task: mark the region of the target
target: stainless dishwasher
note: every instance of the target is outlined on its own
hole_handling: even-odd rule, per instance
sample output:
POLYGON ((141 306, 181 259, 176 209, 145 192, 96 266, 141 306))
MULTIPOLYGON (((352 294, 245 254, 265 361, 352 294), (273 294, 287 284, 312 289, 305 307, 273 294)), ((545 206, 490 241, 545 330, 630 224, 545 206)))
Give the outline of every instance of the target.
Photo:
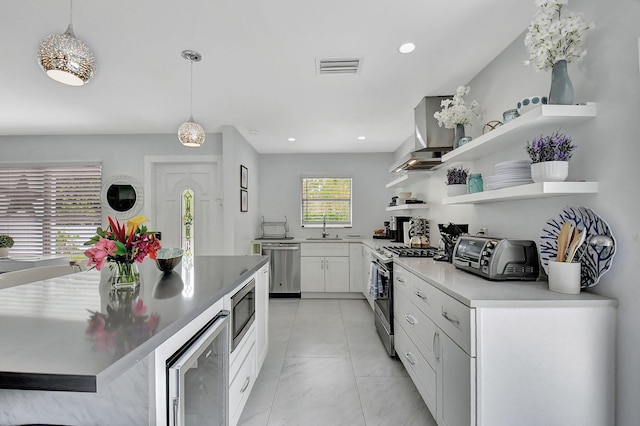
POLYGON ((288 297, 299 298, 301 293, 301 268, 300 247, 300 243, 262 243, 262 254, 270 256, 270 297, 288 297))

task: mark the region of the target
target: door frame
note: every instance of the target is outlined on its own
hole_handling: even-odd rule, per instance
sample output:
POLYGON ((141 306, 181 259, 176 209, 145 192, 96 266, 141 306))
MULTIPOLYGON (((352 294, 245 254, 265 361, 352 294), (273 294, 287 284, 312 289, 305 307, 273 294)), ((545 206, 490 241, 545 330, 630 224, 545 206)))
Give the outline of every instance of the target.
MULTIPOLYGON (((144 156, 144 186, 145 200, 143 209, 146 217, 151 219, 151 209, 156 205, 156 194, 153 185, 153 177, 155 173, 156 165, 161 164, 181 163, 198 164, 217 164, 217 180, 221 186, 219 190, 218 195, 214 200, 221 206, 223 206, 224 189, 223 180, 223 155, 199 155, 197 156, 192 155, 188 156, 144 156)), ((152 220, 156 220, 154 211, 152 220)), ((223 220, 224 216, 221 219, 223 220)))

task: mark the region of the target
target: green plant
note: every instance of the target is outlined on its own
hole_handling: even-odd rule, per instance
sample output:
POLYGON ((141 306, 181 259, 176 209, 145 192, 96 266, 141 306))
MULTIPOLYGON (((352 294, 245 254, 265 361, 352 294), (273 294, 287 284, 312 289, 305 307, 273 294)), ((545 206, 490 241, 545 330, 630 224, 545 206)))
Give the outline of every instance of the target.
POLYGON ((0 235, 0 248, 9 248, 13 247, 14 243, 14 242, 13 238, 8 235, 0 235))

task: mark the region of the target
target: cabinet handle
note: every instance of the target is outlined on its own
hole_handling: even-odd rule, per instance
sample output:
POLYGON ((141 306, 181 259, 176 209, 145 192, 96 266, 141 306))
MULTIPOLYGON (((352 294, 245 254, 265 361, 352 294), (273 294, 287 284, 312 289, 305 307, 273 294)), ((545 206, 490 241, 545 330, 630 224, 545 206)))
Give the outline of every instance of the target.
POLYGON ((412 315, 406 314, 405 317, 406 320, 409 324, 414 325, 418 322, 417 321, 412 315))
POLYGON ((405 353, 405 357, 408 361, 410 364, 415 365, 415 359, 411 353, 410 352, 406 352, 408 353, 405 353))
POLYGON ((324 269, 324 259, 321 259, 321 269, 324 269))
POLYGON ((416 296, 417 296, 423 300, 427 300, 427 296, 421 293, 421 292, 417 290, 414 292, 416 296))
POLYGON ((244 393, 248 387, 250 382, 250 376, 248 376, 245 381, 245 382, 240 390, 240 393, 244 393))
POLYGON ((440 359, 440 337, 438 332, 436 332, 435 334, 434 332, 433 343, 433 350, 435 357, 435 359, 439 361, 440 359))
POLYGON ((325 259, 326 270, 327 269, 329 269, 329 259, 325 259))
POLYGON ((403 283, 405 282, 404 278, 400 277, 397 277, 397 281, 403 283))
POLYGON ((442 311, 442 316, 449 321, 454 324, 459 325, 459 320, 454 319, 449 317, 449 316, 448 312, 445 311, 443 306, 442 311))

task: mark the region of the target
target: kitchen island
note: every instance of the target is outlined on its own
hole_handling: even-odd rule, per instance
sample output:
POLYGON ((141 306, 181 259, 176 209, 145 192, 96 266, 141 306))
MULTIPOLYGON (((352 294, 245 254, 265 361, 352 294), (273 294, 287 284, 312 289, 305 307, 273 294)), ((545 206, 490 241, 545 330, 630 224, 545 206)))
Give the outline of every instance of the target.
POLYGON ((123 323, 114 335, 106 336, 93 333, 88 328, 89 320, 97 312, 107 314, 107 305, 115 303, 108 280, 109 272, 92 270, 11 288, 0 290, 0 424, 45 423, 84 424, 155 424, 156 400, 154 353, 164 343, 210 310, 227 309, 225 297, 267 263, 269 258, 259 256, 196 256, 191 263, 185 260, 170 273, 164 274, 156 268, 154 261, 146 259, 140 266, 141 284, 137 293, 131 296, 144 312, 145 320, 133 327, 123 323))

